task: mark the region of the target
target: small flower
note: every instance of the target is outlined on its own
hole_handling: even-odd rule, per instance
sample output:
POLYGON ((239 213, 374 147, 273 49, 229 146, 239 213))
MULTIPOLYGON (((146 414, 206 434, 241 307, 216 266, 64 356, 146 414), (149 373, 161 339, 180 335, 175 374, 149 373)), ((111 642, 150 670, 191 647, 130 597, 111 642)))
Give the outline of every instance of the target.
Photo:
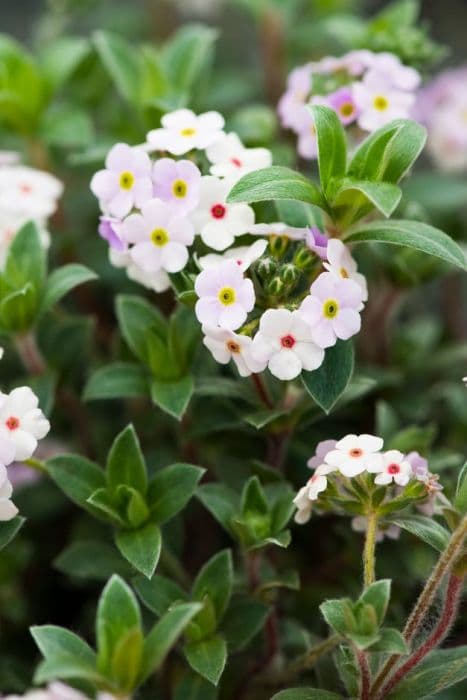
POLYGON ((332 439, 318 442, 314 456, 309 459, 307 463, 307 466, 312 469, 316 469, 318 467, 323 464, 325 458, 328 453, 336 447, 337 441, 332 439))
POLYGON ((90 187, 95 196, 99 199, 103 210, 113 216, 122 218, 128 214, 134 206, 140 207, 152 197, 151 162, 146 152, 138 147, 132 147, 123 143, 117 143, 108 153, 105 164, 106 168, 95 173, 91 181, 90 187))
POLYGON ((15 517, 18 513, 18 509, 11 500, 13 489, 11 484, 8 478, 6 470, 4 466, 0 464, 0 522, 8 521, 15 517))
POLYGON ((249 232, 254 235, 284 237, 296 241, 303 240, 307 237, 309 230, 308 228, 302 228, 292 227, 282 222, 274 222, 265 224, 263 223, 254 225, 250 228, 249 232))
POLYGON ((206 245, 215 250, 221 251, 232 245, 236 237, 249 232, 254 224, 254 210, 246 204, 228 204, 226 200, 231 187, 230 182, 211 176, 206 176, 201 179, 199 207, 192 216, 196 231, 200 234, 201 238, 206 245))
POLYGON ((130 255, 135 264, 148 274, 162 270, 173 273, 178 272, 184 268, 189 258, 187 247, 194 242, 194 230, 190 220, 177 214, 170 205, 157 199, 152 199, 143 204, 140 214, 132 214, 125 219, 122 225, 121 232, 123 239, 128 243, 134 244, 130 251, 130 255))
POLYGON ((360 331, 361 321, 358 311, 361 307, 362 299, 362 290, 353 280, 340 278, 329 272, 321 274, 311 286, 310 295, 305 298, 299 308, 299 312, 302 317, 309 325, 312 331, 312 337, 319 347, 326 348, 335 345, 337 339, 346 340, 360 331))
POLYGON ((287 89, 280 99, 277 110, 283 127, 289 128, 297 130, 303 121, 303 115, 307 113, 306 107, 306 103, 312 87, 312 69, 310 65, 305 65, 294 69, 290 74, 287 81, 287 89))
POLYGON ((109 246, 114 249, 119 251, 123 251, 127 249, 127 245, 122 239, 119 232, 121 228, 121 220, 114 217, 105 216, 101 216, 98 231, 99 235, 108 242, 109 246))
POLYGON ((309 248, 319 257, 323 260, 327 260, 327 248, 329 239, 327 235, 320 231, 319 227, 313 226, 307 229, 306 242, 309 248))
POLYGON ((182 155, 194 149, 205 149, 223 136, 224 118, 218 112, 212 111, 197 115, 189 109, 180 109, 163 116, 161 120, 162 127, 151 131, 146 135, 151 150, 162 150, 178 156, 182 155))
POLYGON ((210 173, 215 176, 229 178, 231 185, 246 174, 250 172, 268 167, 272 164, 272 156, 270 151, 265 148, 246 148, 242 143, 237 134, 230 133, 225 135, 206 149, 206 156, 212 164, 210 168, 210 173))
POLYGON ((21 218, 25 221, 31 219, 43 222, 56 211, 57 201, 63 191, 63 185, 57 178, 50 174, 27 166, 15 166, 11 167, 0 168, 0 210, 11 213, 17 218, 21 218))
POLYGON ((325 103, 336 112, 342 124, 346 126, 355 121, 358 115, 359 110, 350 87, 343 87, 326 96, 325 103))
POLYGON ((383 442, 382 438, 367 434, 356 435, 354 434, 349 434, 336 443, 335 449, 330 451, 325 458, 325 463, 338 469, 344 476, 351 477, 355 476, 367 470, 368 465, 375 454, 379 453, 383 446, 383 442))
POLYGON ((371 63, 371 68, 376 70, 382 73, 386 79, 390 81, 395 88, 402 90, 412 91, 417 89, 421 82, 421 77, 419 72, 413 68, 402 64, 399 58, 394 54, 386 52, 382 52, 374 54, 371 63))
POLYGON ((221 364, 227 364, 230 360, 234 361, 239 372, 240 376, 244 377, 263 371, 265 367, 265 363, 259 362, 253 358, 251 351, 252 339, 248 336, 237 334, 229 330, 217 327, 203 326, 202 330, 205 335, 203 342, 205 346, 209 349, 215 360, 221 364))
POLYGON ((368 291, 366 279, 363 275, 357 272, 357 265, 349 250, 341 240, 337 239, 330 239, 327 246, 327 260, 324 264, 325 269, 337 276, 344 279, 350 279, 357 283, 361 289, 362 293, 362 301, 368 300, 368 291))
POLYGON ((322 463, 316 470, 314 474, 308 481, 305 486, 300 489, 297 495, 293 500, 298 509, 294 519, 299 524, 304 524, 310 519, 312 508, 312 501, 319 499, 319 494, 327 488, 327 475, 335 470, 334 468, 322 463))
POLYGON ((429 479, 428 461, 423 457, 416 451, 412 451, 405 456, 405 460, 410 464, 412 472, 412 476, 414 476, 417 480, 425 482, 429 479))
POLYGON ((235 330, 243 324, 249 312, 253 309, 255 301, 254 289, 251 280, 245 279, 239 266, 233 261, 225 261, 215 268, 204 270, 197 277, 195 283, 195 290, 199 298, 194 309, 198 319, 201 323, 211 327, 217 325, 224 329, 235 330))
POLYGON ((266 362, 271 373, 278 378, 284 380, 291 380, 298 376, 303 369, 310 371, 316 369, 322 364, 325 352, 314 343, 311 330, 307 323, 295 312, 284 309, 269 309, 261 317, 259 329, 253 340, 252 352, 254 357, 259 361, 266 362))
POLYGON ((393 84, 386 80, 383 74, 375 70, 370 70, 365 76, 362 82, 354 83, 352 88, 354 100, 360 112, 357 121, 361 129, 371 132, 383 126, 390 121, 399 118, 408 118, 415 99, 413 94, 396 89, 393 84))
POLYGON ((145 272, 133 262, 129 250, 121 251, 109 248, 109 259, 112 265, 118 268, 124 268, 129 279, 157 293, 161 293, 169 289, 171 285, 169 276, 165 270, 161 269, 149 273, 145 272))
POLYGON ((260 258, 267 248, 267 241, 263 240, 259 240, 249 246, 245 246, 228 249, 223 255, 215 254, 209 254, 200 258, 198 262, 202 269, 210 269, 229 259, 233 259, 242 271, 247 270, 251 264, 260 258))
POLYGON ((370 473, 377 473, 375 483, 381 485, 387 485, 393 482, 400 486, 405 486, 409 481, 412 475, 412 468, 410 464, 404 457, 403 453, 397 450, 391 450, 379 455, 374 455, 369 459, 367 468, 370 473))
POLYGON ((154 163, 152 177, 154 185, 154 197, 173 205, 175 211, 181 214, 185 214, 192 211, 197 207, 199 200, 201 173, 197 166, 189 160, 176 161, 169 158, 161 158, 154 163))
POLYGON ((38 440, 43 438, 50 431, 50 424, 38 407, 38 398, 29 387, 19 387, 7 394, 0 393, 0 444, 10 441, 14 447, 14 461, 29 459, 33 454, 38 444, 38 440))
POLYGON ((308 485, 304 485, 299 491, 293 500, 293 502, 297 508, 297 512, 295 513, 294 520, 297 524, 304 524, 309 521, 311 516, 313 503, 308 494, 308 485))

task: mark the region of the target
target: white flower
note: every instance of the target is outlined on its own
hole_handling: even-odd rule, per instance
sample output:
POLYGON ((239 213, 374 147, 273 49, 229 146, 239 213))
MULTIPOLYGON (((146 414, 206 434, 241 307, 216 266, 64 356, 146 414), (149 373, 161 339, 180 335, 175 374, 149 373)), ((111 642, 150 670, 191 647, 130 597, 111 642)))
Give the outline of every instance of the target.
POLYGON ((9 480, 4 466, 0 464, 0 522, 2 522, 10 520, 16 516, 19 511, 12 501, 11 498, 13 491, 12 485, 9 480))
POLYGON ((150 131, 146 136, 151 150, 161 150, 179 156, 188 152, 193 149, 205 149, 223 136, 224 118, 218 112, 212 111, 197 115, 189 109, 180 109, 163 116, 161 120, 162 128, 150 131))
POLYGON ((356 435, 354 434, 349 434, 336 443, 336 448, 328 453, 325 458, 325 463, 336 468, 345 476, 350 477, 355 476, 367 470, 368 466, 375 454, 379 452, 383 446, 383 442, 382 438, 367 434, 356 435))
POLYGON ((130 255, 135 264, 145 273, 152 274, 162 269, 168 272, 178 272, 184 268, 189 258, 187 247, 194 242, 194 230, 191 221, 187 218, 177 213, 171 205, 158 199, 151 199, 143 204, 141 208, 141 214, 131 214, 124 220, 119 232, 125 242, 134 244, 130 251, 130 255))
POLYGON ((119 251, 109 247, 109 259, 112 265, 118 268, 125 268, 128 278, 138 283, 147 288, 159 293, 163 292, 170 288, 170 279, 165 270, 161 269, 155 272, 150 273, 146 273, 134 263, 130 255, 129 251, 119 251))
POLYGON ((209 269, 217 266, 226 260, 233 259, 242 271, 247 270, 251 264, 260 258, 266 249, 267 245, 267 241, 263 240, 259 240, 249 246, 231 248, 221 255, 219 254, 209 254, 198 259, 199 264, 202 269, 209 269))
MULTIPOLYGON (((4 700, 88 700, 88 696, 60 682, 53 682, 45 688, 32 690, 21 696, 15 695, 2 696, 4 700)), ((115 696, 106 692, 99 692, 96 697, 96 700, 116 700, 115 696)), ((118 700, 126 700, 121 695, 118 700)))
POLYGON ((199 233, 204 243, 215 250, 221 251, 232 245, 236 237, 249 232, 254 224, 254 210, 246 204, 228 204, 226 200, 232 185, 227 181, 219 179, 213 176, 206 176, 201 179, 200 194, 200 203, 198 209, 193 213, 192 218, 197 233, 199 233))
POLYGON ((409 481, 412 475, 412 469, 411 465, 400 451, 396 450, 389 450, 383 454, 377 455, 373 455, 369 460, 367 468, 370 473, 377 473, 375 483, 382 485, 386 485, 393 482, 400 486, 405 486, 409 481))
POLYGON ((256 224, 251 227, 249 232, 254 235, 265 236, 283 236, 288 238, 291 240, 305 240, 309 231, 309 228, 299 228, 288 226, 287 224, 280 222, 274 222, 276 223, 264 224, 256 224))
POLYGON ((298 510, 294 517, 296 523, 303 524, 310 519, 312 507, 312 502, 318 499, 320 493, 324 491, 327 487, 327 475, 334 471, 334 467, 324 464, 316 469, 313 475, 308 481, 305 486, 300 489, 293 501, 298 510))
POLYGON ((38 444, 38 440, 43 438, 50 431, 50 424, 38 407, 38 398, 29 387, 20 387, 11 391, 9 395, 0 393, 0 444, 4 441, 10 441, 15 448, 14 461, 29 459, 33 454, 38 444))
POLYGON ((219 326, 226 329, 235 330, 245 322, 247 315, 253 308, 255 303, 254 287, 250 279, 245 279, 242 272, 233 260, 228 260, 216 267, 202 271, 197 277, 195 283, 195 290, 199 298, 195 307, 195 312, 198 319, 203 325, 214 327, 219 326))
POLYGON ((328 241, 327 248, 327 262, 324 262, 324 267, 333 274, 343 278, 349 278, 358 284, 362 291, 362 303, 368 299, 368 291, 366 279, 362 274, 357 272, 357 265, 349 250, 341 240, 332 238, 328 241))
MULTIPOLYGON (((18 232, 32 217, 0 208, 0 270, 4 267, 10 245, 18 232)), ((50 246, 50 234, 43 226, 41 221, 36 220, 40 242, 45 250, 50 246)))
POLYGON ((221 364, 227 364, 230 360, 234 361, 241 377, 245 377, 263 371, 265 367, 265 363, 259 362, 253 358, 251 351, 252 339, 248 336, 237 334, 229 330, 217 327, 203 326, 202 330, 205 335, 203 342, 205 346, 209 349, 215 360, 221 364))
POLYGON ((270 372, 279 379, 290 380, 298 376, 303 369, 310 371, 315 369, 322 364, 324 357, 324 350, 320 348, 313 342, 311 329, 308 325, 297 313, 284 309, 269 309, 261 317, 259 329, 254 338, 252 348, 253 357, 262 362, 267 362, 270 372))
POLYGON ((311 515, 313 502, 308 495, 308 486, 306 485, 300 489, 297 494, 293 500, 293 502, 297 508, 294 518, 295 522, 299 524, 304 524, 309 521, 311 515))
POLYGON ((26 221, 32 219, 42 222, 56 211, 57 201, 63 191, 63 185, 57 178, 50 174, 27 166, 14 166, 12 167, 0 168, 0 209, 26 221))
POLYGON ((225 135, 206 149, 206 156, 213 165, 210 168, 210 173, 218 177, 224 177, 229 178, 231 183, 235 182, 244 175, 250 172, 271 166, 272 162, 272 156, 270 151, 265 148, 247 148, 244 146, 236 133, 230 133, 225 135))
POLYGON ((402 91, 394 87, 392 83, 386 80, 384 74, 372 69, 365 76, 362 82, 357 82, 352 85, 353 98, 359 110, 357 121, 361 129, 371 132, 381 127, 390 121, 399 118, 406 118, 410 116, 410 112, 415 100, 414 94, 402 91))

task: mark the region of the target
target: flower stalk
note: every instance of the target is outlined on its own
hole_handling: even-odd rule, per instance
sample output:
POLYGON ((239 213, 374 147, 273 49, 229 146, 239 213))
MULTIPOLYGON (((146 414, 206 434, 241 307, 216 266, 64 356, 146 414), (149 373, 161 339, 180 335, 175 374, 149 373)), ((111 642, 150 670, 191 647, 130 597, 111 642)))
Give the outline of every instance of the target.
POLYGON ((378 516, 375 511, 371 511, 367 517, 367 528, 363 556, 364 578, 364 586, 366 587, 372 584, 375 580, 375 554, 378 516))

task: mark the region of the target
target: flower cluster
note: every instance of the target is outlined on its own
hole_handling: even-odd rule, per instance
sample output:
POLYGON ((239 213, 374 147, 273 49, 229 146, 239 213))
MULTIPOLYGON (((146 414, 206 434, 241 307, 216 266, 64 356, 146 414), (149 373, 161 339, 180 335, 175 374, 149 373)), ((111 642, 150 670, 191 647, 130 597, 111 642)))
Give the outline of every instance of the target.
MULTIPOLYGON (((2 700, 87 700, 87 696, 71 687, 60 682, 53 682, 45 688, 32 690, 21 696, 17 695, 12 695, 2 696, 2 700)), ((97 700, 114 700, 114 696, 106 692, 102 692, 97 694, 97 700)))
MULTIPOLYGON (((342 497, 353 492, 353 485, 351 480, 362 475, 371 475, 370 480, 377 486, 395 486, 397 491, 406 486, 412 481, 419 482, 424 486, 420 507, 424 509, 433 507, 433 499, 441 490, 437 477, 429 472, 427 460, 415 451, 405 454, 394 448, 383 452, 383 439, 369 434, 348 434, 340 440, 328 440, 318 443, 314 456, 308 462, 308 467, 314 470, 313 475, 298 492, 294 500, 297 510, 294 521, 301 524, 306 523, 310 518, 314 502, 331 486, 331 497, 338 496, 339 502, 343 502, 342 497)), ((353 519, 353 527, 358 531, 365 529, 366 518, 360 516, 353 519)), ((397 536, 393 527, 383 533, 390 537, 397 536)), ((388 498, 394 498, 394 492, 388 492, 388 498)))
POLYGON ((312 159, 317 155, 316 136, 312 117, 306 104, 320 104, 333 108, 344 126, 354 126, 365 132, 372 132, 392 120, 409 116, 415 100, 415 92, 420 83, 420 74, 414 69, 402 64, 395 55, 388 53, 374 53, 365 49, 350 52, 339 58, 330 57, 295 68, 288 77, 287 88, 278 105, 278 112, 283 126, 294 131, 298 137, 297 150, 302 157, 312 159))
POLYGON ((53 215, 57 208, 57 203, 63 191, 63 185, 57 178, 49 173, 18 164, 12 152, 2 152, 0 156, 0 267, 3 267, 10 243, 23 225, 28 221, 32 220, 37 224, 44 247, 49 247, 50 237, 46 227, 49 217, 53 215))
POLYGON ((228 194, 237 180, 246 173, 272 165, 271 153, 265 148, 246 148, 235 133, 225 134, 223 117, 215 111, 197 115, 185 108, 163 116, 161 127, 149 132, 145 146, 115 145, 108 154, 105 168, 94 175, 90 187, 99 200, 103 214, 98 232, 109 244, 111 262, 127 269, 129 277, 158 292, 169 289, 172 275, 183 271, 198 298, 195 313, 203 328, 205 345, 220 364, 233 360, 242 376, 263 371, 267 366, 273 375, 282 380, 294 379, 303 370, 314 370, 323 363, 325 349, 356 334, 360 328, 360 313, 367 298, 366 283, 347 247, 339 239, 330 239, 317 228, 294 228, 283 222, 257 222, 253 208, 243 203, 228 203, 228 194), (148 154, 154 151, 161 156, 152 160, 148 154))
POLYGON ((438 167, 445 171, 456 172, 467 170, 467 66, 456 69, 445 71, 440 74, 420 92, 415 107, 415 115, 418 120, 426 125, 428 130, 428 151, 438 167))
POLYGON ((14 518, 18 511, 11 499, 13 488, 8 476, 6 467, 14 462, 27 460, 33 456, 38 444, 38 440, 46 436, 50 429, 50 424, 38 406, 38 398, 29 387, 24 386, 14 389, 8 394, 0 393, 0 521, 6 521, 14 518))

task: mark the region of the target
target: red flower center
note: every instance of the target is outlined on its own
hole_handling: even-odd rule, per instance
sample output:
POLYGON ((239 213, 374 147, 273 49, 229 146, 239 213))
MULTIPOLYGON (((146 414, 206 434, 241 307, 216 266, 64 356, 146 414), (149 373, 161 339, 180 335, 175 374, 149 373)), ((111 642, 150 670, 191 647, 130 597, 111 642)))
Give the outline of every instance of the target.
POLYGON ((280 341, 283 348, 290 349, 294 346, 296 341, 294 337, 292 335, 288 334, 288 335, 283 336, 280 341))
POLYGON ((10 416, 6 421, 5 423, 7 427, 10 431, 13 431, 19 428, 20 422, 18 418, 14 416, 10 416))
POLYGON ((219 203, 212 206, 211 211, 212 216, 217 219, 220 219, 224 217, 226 213, 226 207, 219 203))
POLYGON ((349 451, 349 456, 351 457, 358 458, 362 456, 363 454, 363 450, 360 448, 354 448, 349 451))
POLYGON ((387 470, 389 474, 396 474, 400 472, 400 467, 398 464, 394 463, 393 463, 388 466, 387 470))
POLYGON ((25 183, 20 185, 20 190, 25 194, 29 194, 32 192, 32 188, 30 184, 25 183))
POLYGON ((232 164, 239 168, 242 167, 242 163, 238 158, 234 157, 235 158, 231 158, 231 160, 232 164))

